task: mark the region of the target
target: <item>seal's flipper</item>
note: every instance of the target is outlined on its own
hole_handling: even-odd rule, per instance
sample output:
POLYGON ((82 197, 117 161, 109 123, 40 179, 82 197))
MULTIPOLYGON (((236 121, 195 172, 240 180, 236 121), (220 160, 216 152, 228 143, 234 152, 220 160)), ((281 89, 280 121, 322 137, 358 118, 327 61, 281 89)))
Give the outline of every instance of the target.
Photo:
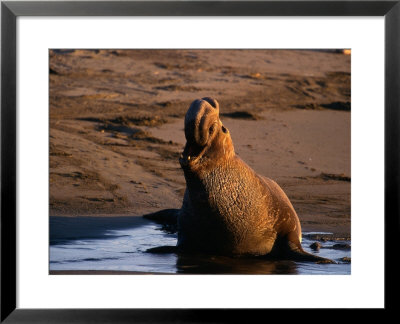
POLYGON ((314 255, 305 251, 301 249, 302 250, 292 250, 289 252, 289 256, 291 260, 300 261, 310 261, 318 263, 337 264, 337 262, 333 261, 333 260, 314 255))
POLYGON ((304 251, 298 238, 297 234, 293 233, 293 235, 289 234, 287 238, 288 238, 288 246, 289 248, 287 252, 288 256, 290 259, 300 261, 310 261, 319 263, 336 264, 336 262, 332 260, 318 256, 312 254, 305 251, 304 251))
POLYGON ((143 215, 144 218, 148 219, 160 224, 165 225, 171 225, 176 226, 177 224, 177 220, 180 209, 165 209, 149 214, 143 215))

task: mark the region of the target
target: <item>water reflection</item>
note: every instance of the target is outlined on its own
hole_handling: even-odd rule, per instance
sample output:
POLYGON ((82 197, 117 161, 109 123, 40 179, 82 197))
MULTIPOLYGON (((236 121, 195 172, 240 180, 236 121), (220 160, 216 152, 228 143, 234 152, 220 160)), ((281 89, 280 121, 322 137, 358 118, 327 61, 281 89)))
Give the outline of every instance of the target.
POLYGON ((297 274, 297 267, 295 262, 291 261, 276 261, 254 258, 236 258, 220 256, 211 256, 199 254, 189 255, 178 255, 176 266, 178 273, 195 274, 297 274))

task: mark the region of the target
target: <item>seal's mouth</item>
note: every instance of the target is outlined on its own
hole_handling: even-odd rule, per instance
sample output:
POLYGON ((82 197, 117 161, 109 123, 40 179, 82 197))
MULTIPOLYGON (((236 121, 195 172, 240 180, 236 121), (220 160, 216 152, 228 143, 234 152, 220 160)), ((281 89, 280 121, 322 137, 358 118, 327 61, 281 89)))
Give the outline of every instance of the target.
POLYGON ((190 166, 198 162, 204 154, 206 151, 209 145, 201 146, 194 144, 187 144, 184 150, 180 156, 180 157, 179 161, 182 166, 190 166))
POLYGON ((211 124, 208 130, 207 142, 201 145, 194 141, 188 141, 183 152, 180 157, 180 161, 181 165, 187 166, 188 165, 192 165, 198 162, 203 156, 207 151, 211 144, 214 137, 215 137, 217 128, 219 123, 222 123, 218 120, 211 124))

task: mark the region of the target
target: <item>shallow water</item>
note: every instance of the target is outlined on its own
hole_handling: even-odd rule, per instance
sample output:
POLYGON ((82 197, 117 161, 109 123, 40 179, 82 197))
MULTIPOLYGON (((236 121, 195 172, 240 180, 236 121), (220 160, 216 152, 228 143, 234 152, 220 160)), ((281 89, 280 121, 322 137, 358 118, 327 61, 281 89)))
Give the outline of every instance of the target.
POLYGON ((351 264, 340 261, 341 257, 351 257, 351 250, 339 250, 331 248, 336 243, 350 244, 350 241, 334 241, 320 242, 322 246, 319 252, 312 251, 308 246, 315 241, 303 236, 302 246, 306 251, 340 262, 336 264, 319 264, 311 262, 276 261, 248 258, 234 258, 217 256, 199 255, 155 254, 145 252, 149 248, 161 246, 176 246, 177 236, 162 230, 160 225, 139 217, 80 217, 76 218, 62 217, 50 217, 50 229, 49 270, 96 270, 127 271, 157 273, 237 274, 321 274, 334 275, 351 274, 351 264))

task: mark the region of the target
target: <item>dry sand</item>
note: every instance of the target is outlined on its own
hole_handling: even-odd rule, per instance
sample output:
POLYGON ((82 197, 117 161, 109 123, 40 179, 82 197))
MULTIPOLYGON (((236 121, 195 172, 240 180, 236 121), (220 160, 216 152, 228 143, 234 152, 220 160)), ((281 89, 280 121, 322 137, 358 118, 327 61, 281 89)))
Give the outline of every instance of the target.
POLYGON ((184 146, 183 117, 193 99, 210 96, 220 101, 221 120, 230 130, 237 154, 259 173, 278 182, 290 198, 299 216, 304 231, 325 231, 349 236, 350 232, 350 55, 325 51, 289 50, 50 50, 50 216, 139 216, 166 208, 180 208, 185 182, 177 159, 184 146))

